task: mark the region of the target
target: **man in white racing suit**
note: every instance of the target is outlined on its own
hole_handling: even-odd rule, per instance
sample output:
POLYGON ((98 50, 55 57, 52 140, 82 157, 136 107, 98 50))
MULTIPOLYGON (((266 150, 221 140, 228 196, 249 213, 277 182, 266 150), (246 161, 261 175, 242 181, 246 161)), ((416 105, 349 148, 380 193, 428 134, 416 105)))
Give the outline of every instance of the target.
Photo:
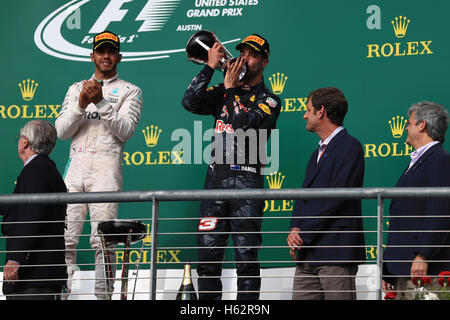
MULTIPOLYGON (((121 59, 119 39, 116 35, 108 31, 95 35, 91 59, 95 66, 95 73, 91 79, 75 83, 68 89, 62 108, 55 124, 59 138, 63 140, 71 138, 70 154, 64 177, 69 192, 88 192, 121 191, 123 187, 122 166, 122 152, 126 141, 132 137, 136 128, 142 108, 142 92, 140 88, 119 78, 116 69, 117 65, 121 59)), ((106 288, 105 273, 101 244, 101 240, 97 232, 97 226, 99 222, 117 218, 119 203, 83 203, 81 204, 68 204, 67 215, 67 229, 65 234, 66 252, 66 259, 69 279, 68 283, 70 292, 76 264, 76 249, 88 212, 90 213, 91 231, 90 243, 95 252, 95 294, 98 299, 106 299, 106 292, 113 292, 113 280, 110 288, 106 288)), ((115 251, 110 249, 110 258, 112 269, 112 274, 115 275, 115 251)))

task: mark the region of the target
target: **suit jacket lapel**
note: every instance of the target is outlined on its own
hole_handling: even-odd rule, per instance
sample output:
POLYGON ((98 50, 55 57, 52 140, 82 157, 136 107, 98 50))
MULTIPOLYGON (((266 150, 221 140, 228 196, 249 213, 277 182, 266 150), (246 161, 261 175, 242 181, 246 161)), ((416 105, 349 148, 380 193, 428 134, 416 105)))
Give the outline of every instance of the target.
POLYGON ((308 187, 313 180, 318 171, 318 165, 316 162, 316 161, 318 154, 318 147, 313 153, 310 158, 307 168, 305 178, 303 185, 304 188, 308 187))
POLYGON ((395 187, 398 187, 402 185, 403 181, 405 178, 408 171, 409 165, 408 165, 403 172, 396 184, 395 187))
POLYGON ((412 167, 403 174, 401 178, 408 179, 422 164, 422 163, 426 161, 428 157, 432 154, 440 147, 441 147, 441 144, 436 144, 429 149, 416 161, 412 167))
POLYGON ((304 184, 304 187, 309 187, 314 180, 321 168, 327 163, 327 159, 332 155, 336 145, 340 143, 339 142, 347 133, 346 129, 341 130, 329 143, 326 148, 318 163, 317 164, 317 160, 319 148, 312 154, 308 168, 307 173, 304 184))
MULTIPOLYGON (((412 167, 408 170, 409 164, 408 166, 400 177, 395 187, 407 187, 408 185, 407 181, 412 175, 427 159, 427 158, 440 148, 442 148, 442 146, 440 143, 433 146, 429 149, 416 161, 412 167)), ((396 199, 392 199, 390 206, 391 208, 396 199)))

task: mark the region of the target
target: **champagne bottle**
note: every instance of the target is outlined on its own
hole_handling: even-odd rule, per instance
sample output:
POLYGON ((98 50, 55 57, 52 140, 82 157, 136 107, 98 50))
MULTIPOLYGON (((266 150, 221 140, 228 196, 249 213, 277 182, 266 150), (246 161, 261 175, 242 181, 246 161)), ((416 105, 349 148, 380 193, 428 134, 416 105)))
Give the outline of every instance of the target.
POLYGON ((190 263, 186 263, 184 267, 184 273, 182 283, 176 297, 176 300, 197 300, 197 296, 192 282, 191 273, 191 267, 190 263))

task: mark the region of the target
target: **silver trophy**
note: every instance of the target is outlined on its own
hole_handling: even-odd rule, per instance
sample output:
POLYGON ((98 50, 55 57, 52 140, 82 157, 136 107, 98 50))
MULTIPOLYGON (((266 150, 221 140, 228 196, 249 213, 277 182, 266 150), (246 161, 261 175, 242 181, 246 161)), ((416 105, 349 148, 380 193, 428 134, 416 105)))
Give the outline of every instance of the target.
MULTIPOLYGON (((186 51, 188 59, 193 62, 199 64, 208 64, 208 50, 213 46, 215 42, 221 42, 214 33, 206 30, 202 30, 192 35, 187 43, 186 47, 186 51)), ((227 70, 226 65, 227 60, 230 60, 230 63, 234 63, 237 58, 232 55, 226 47, 222 44, 225 50, 227 58, 221 58, 221 63, 220 68, 224 73, 225 76, 227 70)), ((242 81, 245 77, 249 68, 247 62, 245 62, 243 70, 239 76, 238 80, 242 81)))

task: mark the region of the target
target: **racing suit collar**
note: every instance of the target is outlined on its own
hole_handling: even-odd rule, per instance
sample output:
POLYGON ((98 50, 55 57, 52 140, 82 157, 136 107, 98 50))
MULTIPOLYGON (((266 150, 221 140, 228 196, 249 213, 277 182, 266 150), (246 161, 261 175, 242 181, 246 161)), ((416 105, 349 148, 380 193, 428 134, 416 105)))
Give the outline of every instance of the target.
MULTIPOLYGON (((103 81, 102 79, 103 83, 108 84, 118 79, 118 74, 116 71, 116 73, 112 78, 104 80, 103 81)), ((95 73, 94 73, 91 78, 92 79, 98 80, 95 77, 95 73)))
POLYGON ((245 83, 240 87, 241 89, 246 90, 252 91, 255 90, 263 90, 265 87, 264 79, 260 79, 262 80, 253 86, 250 85, 245 83))

